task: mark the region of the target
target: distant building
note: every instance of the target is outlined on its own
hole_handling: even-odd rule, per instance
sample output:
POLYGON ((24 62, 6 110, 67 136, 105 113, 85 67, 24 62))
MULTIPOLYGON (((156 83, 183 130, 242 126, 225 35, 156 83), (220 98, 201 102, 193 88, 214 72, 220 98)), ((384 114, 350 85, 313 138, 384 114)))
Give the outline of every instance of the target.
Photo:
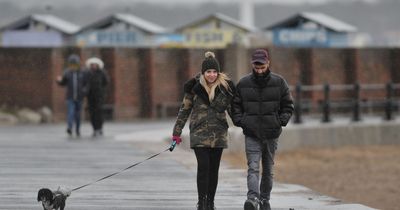
POLYGON ((0 30, 2 37, 1 45, 7 47, 56 47, 75 44, 73 42, 73 35, 81 28, 74 24, 59 18, 53 15, 47 14, 34 14, 16 21, 0 28, 0 30))
MULTIPOLYGON (((400 30, 391 30, 393 31, 388 31, 383 33, 383 38, 381 38, 385 41, 381 41, 381 46, 396 47, 400 47, 400 30)), ((378 40, 377 42, 379 43, 378 40)))
POLYGON ((183 34, 185 38, 184 43, 184 47, 215 48, 222 48, 229 44, 234 43, 246 44, 246 35, 251 32, 256 30, 252 27, 243 25, 242 23, 234 19, 222 14, 216 13, 190 23, 180 27, 175 30, 178 34, 179 33, 183 34))
POLYGON ((353 45, 352 42, 355 32, 357 32, 357 28, 347 23, 341 21, 322 13, 308 12, 302 12, 265 28, 266 31, 272 33, 272 42, 274 46, 305 47, 344 47, 353 45))
POLYGON ((86 46, 99 46, 97 47, 112 46, 137 47, 145 46, 146 47, 157 46, 171 42, 182 42, 182 36, 171 34, 164 28, 160 26, 130 14, 113 14, 82 28, 76 35, 76 44, 81 47, 86 46))

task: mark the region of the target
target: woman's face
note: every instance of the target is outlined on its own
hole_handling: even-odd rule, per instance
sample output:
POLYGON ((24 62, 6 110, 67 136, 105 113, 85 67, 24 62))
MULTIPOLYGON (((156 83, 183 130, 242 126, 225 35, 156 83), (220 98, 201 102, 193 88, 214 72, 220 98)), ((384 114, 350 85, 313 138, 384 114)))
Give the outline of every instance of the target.
POLYGON ((211 84, 215 82, 218 77, 218 73, 217 70, 213 69, 209 69, 204 72, 204 76, 208 84, 211 84))
POLYGON ((99 68, 98 64, 92 63, 90 65, 90 69, 95 70, 99 69, 99 68))

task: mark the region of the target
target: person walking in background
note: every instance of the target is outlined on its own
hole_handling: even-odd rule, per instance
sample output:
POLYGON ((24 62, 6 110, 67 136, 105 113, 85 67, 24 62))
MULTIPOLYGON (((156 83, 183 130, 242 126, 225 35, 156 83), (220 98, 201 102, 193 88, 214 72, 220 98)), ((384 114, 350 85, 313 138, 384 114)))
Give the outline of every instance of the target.
POLYGON ((82 102, 88 90, 87 81, 86 77, 80 66, 80 59, 78 55, 73 54, 68 57, 67 62, 67 66, 62 76, 58 76, 56 80, 59 85, 66 87, 67 114, 67 129, 66 131, 69 136, 72 136, 72 130, 75 122, 75 132, 77 137, 81 136, 80 135, 80 126, 81 116, 82 102))
POLYGON ((104 64, 102 60, 96 57, 91 57, 86 62, 86 66, 89 70, 88 73, 88 77, 89 91, 87 96, 88 102, 88 108, 90 117, 90 121, 93 128, 93 137, 95 137, 103 135, 103 105, 105 98, 105 89, 109 82, 109 80, 105 70, 104 69, 104 64))
POLYGON ((257 210, 259 204, 260 210, 271 210, 269 201, 273 183, 273 173, 274 157, 278 142, 278 139, 282 131, 282 126, 286 126, 292 115, 294 108, 293 100, 287 83, 283 77, 272 72, 270 66, 270 59, 269 52, 263 49, 257 49, 252 55, 252 72, 240 79, 236 87, 236 93, 233 102, 233 123, 237 126, 241 127, 245 136, 245 147, 248 167, 247 184, 248 189, 247 198, 244 205, 244 210, 257 210), (261 184, 259 179, 260 165, 260 159, 262 163, 262 171, 261 184))
POLYGON ((234 95, 234 85, 228 77, 228 76, 220 71, 219 63, 212 52, 205 52, 205 58, 202 63, 201 73, 188 81, 184 85, 184 97, 173 130, 173 135, 172 140, 179 144, 181 141, 181 134, 183 129, 190 114, 191 114, 190 124, 189 128, 190 132, 190 146, 194 151, 197 161, 197 181, 198 199, 197 210, 215 210, 214 199, 216 192, 218 181, 218 175, 221 156, 224 148, 227 148, 227 135, 228 125, 225 112, 230 113, 232 100, 234 95))

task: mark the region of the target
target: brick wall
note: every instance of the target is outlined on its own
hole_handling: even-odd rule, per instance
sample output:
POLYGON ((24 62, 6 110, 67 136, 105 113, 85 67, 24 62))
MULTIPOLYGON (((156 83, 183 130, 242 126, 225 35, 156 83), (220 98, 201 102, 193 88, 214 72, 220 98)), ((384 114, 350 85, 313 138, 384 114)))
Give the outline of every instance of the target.
MULTIPOLYGON (((358 63, 359 68, 357 77, 358 81, 362 84, 384 84, 392 80, 391 70, 392 66, 391 51, 387 49, 366 49, 358 52, 359 56, 358 63)), ((361 98, 384 98, 387 93, 377 90, 371 90, 367 91, 361 91, 361 98)), ((394 77, 393 80, 397 80, 394 77)))
MULTIPOLYGON (((129 120, 137 118, 146 118, 170 116, 176 115, 183 93, 183 83, 200 71, 202 62, 204 58, 205 49, 181 49, 107 48, 58 48, 52 49, 48 48, 38 49, 0 48, 0 104, 6 104, 10 106, 27 107, 36 109, 46 105, 54 111, 55 120, 65 120, 65 90, 55 83, 55 77, 62 74, 67 57, 72 53, 76 53, 81 56, 83 66, 86 59, 92 56, 101 58, 110 77, 106 103, 113 108, 113 118, 117 120, 129 120)), ((289 48, 268 48, 271 54, 272 66, 273 71, 285 77, 289 84, 293 86, 300 82, 306 85, 314 85, 327 83, 334 84, 351 84, 357 81, 362 84, 383 84, 391 81, 400 82, 400 74, 398 70, 400 55, 400 49, 327 49, 289 48)), ((250 60, 251 54, 254 49, 247 49, 236 46, 231 46, 224 50, 216 50, 216 57, 220 62, 222 70, 230 75, 235 82, 243 76, 251 71, 250 60)), ((370 97, 383 98, 385 94, 383 91, 362 93, 362 98, 370 97)), ((304 96, 315 101, 322 99, 322 91, 304 96)), ((333 97, 347 97, 349 93, 333 93, 333 97)))
MULTIPOLYGON (((312 79, 311 77, 312 84, 334 84, 332 85, 340 84, 344 84, 348 81, 347 77, 351 74, 348 73, 355 69, 347 69, 346 62, 345 62, 347 55, 340 49, 314 49, 313 52, 312 62, 313 70, 312 79)), ((330 98, 334 100, 339 100, 345 97, 349 91, 339 91, 331 91, 330 98)), ((323 91, 317 91, 313 93, 313 97, 311 98, 315 101, 322 101, 324 96, 323 91)))
POLYGON ((12 49, 0 48, 0 104, 5 104, 11 107, 30 107, 33 109, 37 109, 43 106, 49 106, 51 103, 51 84, 52 82, 50 76, 52 61, 51 57, 52 51, 51 49, 24 49, 20 48, 16 49, 12 49))
MULTIPOLYGON (((123 48, 125 49, 115 49, 114 56, 114 65, 110 72, 112 72, 113 78, 108 89, 109 92, 112 93, 111 87, 113 87, 113 93, 114 114, 114 118, 119 119, 131 119, 136 118, 140 116, 140 112, 141 106, 138 96, 141 90, 139 78, 140 73, 138 67, 139 65, 138 50, 123 48)), ((110 104, 112 101, 109 101, 110 104)))

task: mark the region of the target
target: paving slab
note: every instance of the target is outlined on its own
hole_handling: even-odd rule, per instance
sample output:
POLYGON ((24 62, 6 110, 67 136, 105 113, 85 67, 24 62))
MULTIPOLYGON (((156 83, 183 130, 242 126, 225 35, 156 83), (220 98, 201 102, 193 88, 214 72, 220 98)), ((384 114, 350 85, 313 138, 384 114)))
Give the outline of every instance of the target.
MULTIPOLYGON (((0 126, 0 210, 28 210, 41 209, 40 204, 36 201, 37 191, 44 187, 55 189, 59 186, 72 189, 94 181, 100 178, 123 169, 132 164, 141 161, 154 154, 162 151, 169 146, 167 139, 172 128, 173 121, 147 121, 128 123, 105 123, 105 137, 95 139, 90 136, 90 126, 85 123, 82 128, 82 138, 68 138, 65 134, 65 125, 61 124, 53 125, 33 125, 0 126)), ((73 192, 67 200, 67 210, 187 210, 194 209, 197 200, 196 177, 196 161, 193 153, 188 149, 181 146, 172 153, 168 151, 127 171, 73 192)), ((318 194, 303 186, 276 183, 273 190, 271 202, 273 209, 324 209, 328 210, 341 209, 373 209, 359 204, 346 204, 334 198, 318 194)), ((241 210, 246 196, 246 171, 233 168, 222 162, 216 200, 217 210, 241 210)))

